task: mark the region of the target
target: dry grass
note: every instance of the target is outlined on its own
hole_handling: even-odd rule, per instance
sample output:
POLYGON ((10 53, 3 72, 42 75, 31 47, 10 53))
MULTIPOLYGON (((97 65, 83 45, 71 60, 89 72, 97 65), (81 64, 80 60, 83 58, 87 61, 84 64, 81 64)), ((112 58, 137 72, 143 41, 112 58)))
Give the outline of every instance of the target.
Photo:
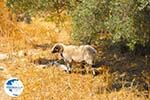
MULTIPOLYGON (((5 62, 11 75, 11 76, 18 77, 23 83, 25 87, 23 93, 18 97, 12 99, 15 100, 36 100, 34 99, 43 100, 52 100, 50 99, 59 100, 87 100, 87 99, 94 100, 148 100, 147 95, 148 97, 148 93, 144 93, 144 91, 138 91, 137 87, 132 86, 128 88, 124 87, 123 87, 119 90, 112 90, 108 88, 113 84, 115 78, 117 78, 121 76, 117 74, 116 75, 112 74, 108 71, 107 66, 103 66, 101 70, 101 75, 97 75, 94 79, 91 74, 87 74, 83 75, 80 73, 76 73, 68 74, 56 67, 49 66, 48 68, 43 69, 32 63, 34 62, 30 62, 32 58, 33 59, 37 59, 33 57, 26 57, 24 58, 16 58, 16 62, 9 61, 9 60, 5 62)), ((46 50, 44 54, 41 49, 39 56, 43 55, 42 56, 48 59, 53 58, 54 57, 49 55, 49 58, 46 54, 46 50)), ((0 80, 4 81, 8 78, 3 78, 0 80)), ((133 82, 129 83, 132 84, 132 83, 133 82)))
MULTIPOLYGON (((55 59, 56 55, 50 54, 49 50, 49 45, 54 44, 52 43, 58 42, 71 43, 70 35, 68 34, 71 30, 69 23, 65 23, 67 27, 56 27, 55 23, 45 22, 40 19, 35 19, 32 24, 17 23, 17 22, 9 20, 9 12, 5 7, 0 7, 4 10, 0 14, 0 36, 1 34, 0 40, 1 44, 0 45, 0 52, 5 52, 9 54, 10 58, 6 60, 0 61, 0 65, 6 66, 7 70, 5 71, 1 71, 0 78, 1 84, 0 82, 0 87, 2 87, 5 80, 10 76, 14 77, 18 77, 23 83, 25 87, 23 93, 19 96, 15 98, 8 97, 4 92, 0 91, 0 99, 3 100, 11 99, 14 100, 150 100, 150 94, 148 86, 148 90, 138 90, 139 86, 137 84, 133 85, 135 80, 129 81, 126 80, 123 74, 125 73, 124 68, 120 68, 114 66, 114 69, 111 65, 107 66, 102 66, 98 69, 100 73, 99 75, 93 78, 91 74, 82 75, 81 71, 73 71, 75 73, 68 74, 58 68, 54 66, 50 66, 44 69, 40 68, 39 65, 34 64, 34 61, 40 58, 51 59, 55 59), (120 83, 121 87, 118 89, 113 87, 115 83, 120 83), (20 54, 20 50, 21 50, 28 55, 20 54), (129 86, 125 86, 127 81, 129 86), (122 73, 117 72, 121 69, 122 73), (45 49, 42 48, 45 47, 45 49)), ((144 78, 149 86, 150 81, 148 76, 150 75, 148 72, 143 74, 148 78, 144 78)), ((128 66, 126 61, 124 66, 128 66)), ((120 67, 123 65, 118 65, 120 67)), ((80 70, 80 68, 75 69, 80 70)), ((136 77, 139 78, 139 76, 136 77)), ((116 87, 119 85, 115 86, 116 87)))

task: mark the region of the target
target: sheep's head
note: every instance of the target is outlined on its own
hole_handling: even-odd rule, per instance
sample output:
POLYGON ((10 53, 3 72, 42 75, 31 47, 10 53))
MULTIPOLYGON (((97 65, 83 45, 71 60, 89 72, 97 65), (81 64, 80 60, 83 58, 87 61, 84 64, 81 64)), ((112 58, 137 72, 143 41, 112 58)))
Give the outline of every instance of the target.
POLYGON ((63 52, 63 44, 55 44, 52 48, 51 52, 54 53, 59 53, 63 52))

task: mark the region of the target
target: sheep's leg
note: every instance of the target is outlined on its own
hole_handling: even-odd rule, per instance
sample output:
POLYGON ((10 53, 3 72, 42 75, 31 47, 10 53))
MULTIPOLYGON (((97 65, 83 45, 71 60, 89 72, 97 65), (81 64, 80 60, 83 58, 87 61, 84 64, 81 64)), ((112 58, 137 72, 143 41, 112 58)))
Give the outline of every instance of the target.
POLYGON ((71 64, 67 63, 67 72, 70 73, 71 73, 71 64))
POLYGON ((92 69, 92 72, 93 76, 96 76, 96 69, 95 62, 90 59, 86 59, 87 64, 91 65, 92 69))
POLYGON ((96 76, 96 70, 95 65, 92 65, 92 72, 93 76, 96 76))
POLYGON ((96 76, 96 68, 93 68, 92 66, 92 72, 93 76, 96 76))
POLYGON ((66 64, 67 70, 65 70, 69 73, 71 73, 71 61, 69 60, 64 59, 64 60, 66 64))

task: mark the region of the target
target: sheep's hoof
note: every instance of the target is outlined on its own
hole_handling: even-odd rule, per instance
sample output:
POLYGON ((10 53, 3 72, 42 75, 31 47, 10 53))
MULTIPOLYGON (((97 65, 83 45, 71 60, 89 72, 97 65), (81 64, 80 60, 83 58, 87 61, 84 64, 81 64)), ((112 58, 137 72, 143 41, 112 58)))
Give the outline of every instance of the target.
POLYGON ((81 74, 84 75, 87 73, 85 71, 81 71, 81 74))
POLYGON ((93 78, 97 76, 96 74, 93 74, 93 78))
POLYGON ((93 73, 93 77, 97 76, 99 73, 98 71, 94 71, 93 73))
POLYGON ((71 74, 71 71, 69 70, 65 70, 65 72, 71 74))
POLYGON ((68 71, 69 74, 71 74, 71 71, 68 71))

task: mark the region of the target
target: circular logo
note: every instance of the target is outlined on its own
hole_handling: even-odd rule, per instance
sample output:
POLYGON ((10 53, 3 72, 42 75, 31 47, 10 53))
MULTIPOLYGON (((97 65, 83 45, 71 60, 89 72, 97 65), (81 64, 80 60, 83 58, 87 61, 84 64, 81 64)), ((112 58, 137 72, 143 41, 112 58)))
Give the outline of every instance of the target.
POLYGON ((14 97, 19 96, 22 92, 24 88, 24 87, 22 83, 19 79, 15 78, 11 78, 7 80, 4 84, 4 89, 6 93, 10 96, 14 97))

